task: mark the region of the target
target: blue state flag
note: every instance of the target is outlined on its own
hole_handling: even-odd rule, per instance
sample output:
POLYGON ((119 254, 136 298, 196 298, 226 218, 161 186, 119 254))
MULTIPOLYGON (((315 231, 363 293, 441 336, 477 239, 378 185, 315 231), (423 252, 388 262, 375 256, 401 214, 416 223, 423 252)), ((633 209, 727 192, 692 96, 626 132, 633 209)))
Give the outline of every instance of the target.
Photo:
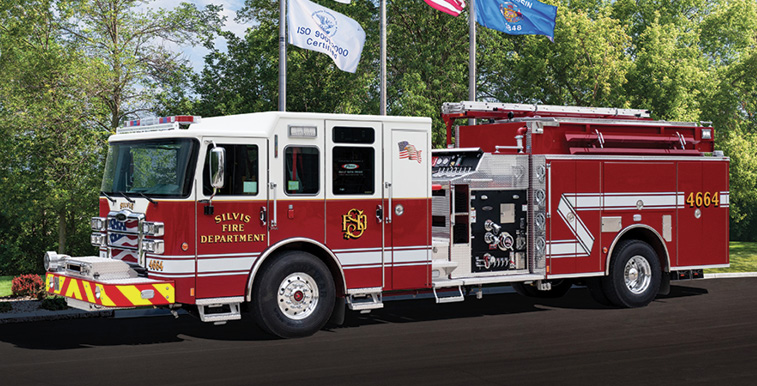
POLYGON ((509 34, 516 35, 545 35, 553 42, 557 7, 534 0, 475 0, 476 21, 482 26, 509 34))

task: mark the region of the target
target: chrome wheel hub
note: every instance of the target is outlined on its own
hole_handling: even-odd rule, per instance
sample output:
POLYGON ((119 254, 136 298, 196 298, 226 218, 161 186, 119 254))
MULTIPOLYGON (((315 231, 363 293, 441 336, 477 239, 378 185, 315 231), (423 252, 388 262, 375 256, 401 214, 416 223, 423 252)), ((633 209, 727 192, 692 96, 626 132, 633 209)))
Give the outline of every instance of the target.
POLYGON ((640 294, 646 291, 651 283, 652 273, 651 267, 646 259, 642 256, 636 255, 631 258, 626 264, 624 270, 624 280, 625 284, 630 291, 635 294, 640 294))
POLYGON ((316 282, 310 275, 301 272, 297 272, 291 274, 284 279, 279 286, 277 297, 277 301, 280 309, 284 315, 291 319, 296 320, 304 319, 311 315, 315 310, 317 306, 319 298, 318 288, 316 282))

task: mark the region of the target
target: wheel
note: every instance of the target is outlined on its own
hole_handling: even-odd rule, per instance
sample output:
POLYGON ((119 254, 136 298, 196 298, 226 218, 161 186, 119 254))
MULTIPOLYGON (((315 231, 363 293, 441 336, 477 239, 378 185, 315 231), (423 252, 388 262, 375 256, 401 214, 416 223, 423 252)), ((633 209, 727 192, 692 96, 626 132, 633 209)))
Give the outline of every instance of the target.
POLYGON ((539 291, 534 285, 526 284, 519 282, 511 283, 511 285, 517 293, 523 296, 539 298, 556 298, 561 297, 566 294, 573 284, 571 280, 564 279, 566 280, 555 280, 551 281, 551 289, 548 291, 539 291))
POLYGON ((661 272, 660 265, 657 255, 650 245, 638 240, 627 240, 622 242, 617 246, 611 263, 609 275, 602 278, 602 287, 608 300, 618 307, 642 307, 647 305, 657 296, 660 286, 661 272))
POLYGON ((253 296, 252 311, 258 325, 269 333, 284 338, 300 337, 312 335, 323 327, 330 318, 335 302, 335 286, 329 270, 324 263, 311 254, 298 251, 291 251, 283 254, 262 268, 253 288, 253 296))
POLYGON ((587 287, 592 298, 598 303, 605 306, 610 306, 613 304, 607 297, 602 286, 602 279, 598 277, 594 277, 585 279, 586 287, 587 287))

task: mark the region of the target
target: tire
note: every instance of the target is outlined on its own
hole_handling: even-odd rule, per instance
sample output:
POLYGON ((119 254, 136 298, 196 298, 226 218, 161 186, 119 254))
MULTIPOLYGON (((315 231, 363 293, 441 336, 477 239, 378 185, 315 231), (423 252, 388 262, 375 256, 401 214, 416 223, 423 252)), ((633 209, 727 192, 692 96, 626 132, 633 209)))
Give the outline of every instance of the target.
POLYGON ((263 267, 253 287, 252 300, 252 312, 258 325, 267 332, 283 338, 302 337, 312 335, 323 327, 331 316, 335 302, 335 287, 331 273, 324 263, 311 254, 298 251, 290 251, 279 256, 273 261, 263 267))
POLYGON ((586 285, 592 298, 598 303, 605 306, 609 306, 614 305, 607 297, 602 286, 602 278, 598 277, 592 277, 585 280, 586 285))
POLYGON ((620 243, 613 255, 609 275, 601 279, 604 292, 608 300, 616 306, 628 308, 643 307, 649 304, 657 295, 659 291, 662 272, 657 254, 649 244, 636 240, 627 240, 620 243))
POLYGON ((557 280, 551 281, 552 285, 550 291, 540 291, 533 285, 516 282, 510 284, 516 292, 522 296, 538 298, 558 298, 564 296, 573 284, 571 280, 564 279, 566 280, 557 280))

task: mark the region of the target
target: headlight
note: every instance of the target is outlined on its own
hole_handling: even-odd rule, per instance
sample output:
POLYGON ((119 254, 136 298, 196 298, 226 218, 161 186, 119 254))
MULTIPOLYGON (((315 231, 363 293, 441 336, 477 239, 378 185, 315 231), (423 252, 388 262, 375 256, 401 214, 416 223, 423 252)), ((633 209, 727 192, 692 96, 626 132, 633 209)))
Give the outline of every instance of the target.
POLYGON ((63 262, 68 256, 66 255, 60 255, 53 251, 49 251, 45 253, 43 261, 44 261, 44 267, 46 271, 57 271, 61 267, 63 262))
POLYGON ((105 231, 106 229, 106 219, 101 217, 92 217, 91 220, 91 229, 95 231, 105 231))
POLYGON ((156 237, 160 237, 164 235, 164 223, 160 222, 142 222, 142 231, 144 235, 152 236, 156 237))
POLYGON ((93 233, 90 238, 91 242, 92 245, 97 247, 106 246, 106 235, 99 233, 93 233))
POLYGON ((702 129, 702 139, 708 139, 706 140, 712 139, 712 129, 708 128, 704 128, 706 129, 702 129))
POLYGON ((164 240, 142 240, 142 248, 146 253, 157 254, 164 254, 164 240))

